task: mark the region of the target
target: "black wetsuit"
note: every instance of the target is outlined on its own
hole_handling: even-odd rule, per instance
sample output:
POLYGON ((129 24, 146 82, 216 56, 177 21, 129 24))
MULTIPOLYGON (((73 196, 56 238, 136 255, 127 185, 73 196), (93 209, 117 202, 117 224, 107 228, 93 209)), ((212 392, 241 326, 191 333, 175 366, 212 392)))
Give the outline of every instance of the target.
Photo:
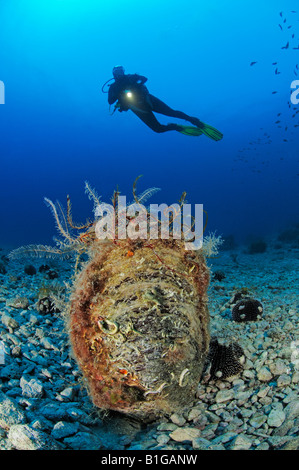
POLYGON ((200 127, 201 122, 198 118, 190 116, 180 111, 174 110, 159 99, 149 93, 148 88, 143 84, 147 81, 146 77, 136 74, 125 74, 122 76, 116 78, 114 83, 109 87, 108 98, 108 102, 110 105, 117 101, 119 106, 119 111, 127 111, 130 109, 149 127, 157 133, 161 133, 172 130, 182 131, 182 126, 173 123, 165 125, 161 124, 156 118, 153 112, 156 112, 168 116, 183 119, 190 122, 194 125, 200 127), (128 98, 127 93, 129 90, 132 94, 134 99, 128 98))

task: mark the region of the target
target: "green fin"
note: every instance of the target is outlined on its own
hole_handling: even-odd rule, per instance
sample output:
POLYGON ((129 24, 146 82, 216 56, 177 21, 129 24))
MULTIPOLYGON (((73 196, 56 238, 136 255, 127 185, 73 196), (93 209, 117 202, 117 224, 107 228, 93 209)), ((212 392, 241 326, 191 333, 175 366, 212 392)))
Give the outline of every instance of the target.
POLYGON ((199 136, 203 134, 203 129, 197 128, 199 127, 190 126, 186 126, 180 125, 181 129, 182 128, 179 132, 185 135, 194 136, 199 136))
POLYGON ((218 141, 222 139, 223 138, 223 134, 219 131, 211 126, 208 125, 204 123, 202 123, 203 125, 204 126, 199 129, 201 130, 203 134, 212 139, 215 141, 218 141))

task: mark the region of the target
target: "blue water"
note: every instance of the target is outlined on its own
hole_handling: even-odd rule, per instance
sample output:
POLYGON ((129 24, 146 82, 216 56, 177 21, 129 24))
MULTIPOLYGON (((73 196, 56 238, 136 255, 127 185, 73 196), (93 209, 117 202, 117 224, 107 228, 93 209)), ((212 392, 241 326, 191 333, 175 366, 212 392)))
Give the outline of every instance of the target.
MULTIPOLYGON (((52 237, 56 235, 54 222, 43 200, 44 196, 65 203, 67 194, 71 195, 74 218, 81 221, 92 215, 92 205, 84 193, 84 181, 89 181, 107 203, 116 185, 130 200, 133 182, 140 173, 144 175, 139 182, 140 191, 153 185, 162 189, 151 202, 175 203, 183 191, 187 191, 190 204, 202 203, 209 214, 208 229, 224 235, 232 233, 239 241, 250 235, 265 236, 283 229, 292 222, 299 222, 299 126, 299 105, 290 104, 291 82, 296 79, 296 66, 299 62, 299 38, 299 7, 296 1, 219 1, 215 2, 166 0, 124 1, 72 0, 0 0, 0 80, 5 84, 5 104, 0 104, 0 194, 1 246, 17 246, 29 243, 52 243, 52 237), (148 77, 148 90, 172 107, 197 117, 224 133, 223 141, 215 142, 204 136, 190 137, 174 132, 156 134, 148 128, 131 112, 110 114, 106 95, 101 92, 102 84, 112 76, 112 67, 123 64, 127 73, 138 73, 148 77)), ((157 116, 162 123, 180 121, 161 116, 157 116)))

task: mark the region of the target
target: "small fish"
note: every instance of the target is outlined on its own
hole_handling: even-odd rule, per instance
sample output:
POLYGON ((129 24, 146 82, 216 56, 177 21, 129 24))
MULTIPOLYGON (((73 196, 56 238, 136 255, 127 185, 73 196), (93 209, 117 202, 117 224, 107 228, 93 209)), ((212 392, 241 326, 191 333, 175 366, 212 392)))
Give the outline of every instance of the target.
POLYGON ((299 46, 297 47, 293 47, 293 50, 299 50, 299 46))
POLYGON ((258 62, 254 61, 250 63, 250 66, 252 66, 258 62))
POLYGON ((279 13, 281 17, 283 16, 283 12, 281 12, 279 13))
POLYGON ((277 115, 278 117, 283 113, 278 113, 277 115))
POLYGON ((278 120, 274 123, 277 124, 281 122, 282 121, 278 120))
POLYGON ((285 18, 283 22, 286 23, 286 19, 285 18))
POLYGON ((276 62, 272 63, 272 65, 277 65, 278 63, 279 62, 276 62))
POLYGON ((296 68, 298 71, 299 67, 298 64, 296 64, 296 68))
POLYGON ((276 75, 280 74, 280 71, 279 73, 278 68, 276 68, 275 73, 276 75))
POLYGON ((295 35, 296 34, 292 34, 292 39, 294 39, 295 35))
POLYGON ((283 142, 288 142, 288 140, 287 139, 283 139, 283 142))
POLYGON ((278 26, 279 26, 282 31, 283 29, 282 27, 281 24, 278 24, 278 26))
POLYGON ((276 94, 277 92, 278 91, 273 91, 272 94, 276 94))
POLYGON ((291 13, 297 13, 297 11, 291 11, 291 13))
POLYGON ((288 49, 289 47, 289 42, 287 42, 287 44, 280 49, 288 49))
POLYGON ((297 72, 294 70, 295 77, 296 76, 298 76, 297 72))
POLYGON ((292 25, 290 25, 289 24, 288 29, 292 28, 292 25))

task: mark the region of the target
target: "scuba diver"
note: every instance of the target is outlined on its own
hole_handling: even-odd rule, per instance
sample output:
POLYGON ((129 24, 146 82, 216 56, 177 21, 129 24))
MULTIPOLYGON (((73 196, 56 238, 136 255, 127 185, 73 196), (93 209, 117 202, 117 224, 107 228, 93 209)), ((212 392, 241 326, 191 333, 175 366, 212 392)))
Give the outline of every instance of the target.
POLYGON ((147 81, 146 77, 136 74, 125 74, 124 67, 120 66, 113 67, 113 79, 108 80, 102 87, 103 93, 105 85, 114 79, 113 83, 109 85, 108 96, 108 103, 111 105, 116 102, 113 113, 118 109, 119 112, 128 111, 129 109, 145 123, 150 128, 157 133, 161 133, 174 130, 187 135, 197 136, 204 134, 213 140, 218 141, 222 139, 223 134, 216 129, 202 122, 196 117, 189 116, 183 112, 172 109, 161 100, 149 93, 148 88, 143 84, 147 81), (163 125, 155 117, 154 112, 168 116, 186 120, 190 122, 193 126, 186 126, 173 123, 163 125))

